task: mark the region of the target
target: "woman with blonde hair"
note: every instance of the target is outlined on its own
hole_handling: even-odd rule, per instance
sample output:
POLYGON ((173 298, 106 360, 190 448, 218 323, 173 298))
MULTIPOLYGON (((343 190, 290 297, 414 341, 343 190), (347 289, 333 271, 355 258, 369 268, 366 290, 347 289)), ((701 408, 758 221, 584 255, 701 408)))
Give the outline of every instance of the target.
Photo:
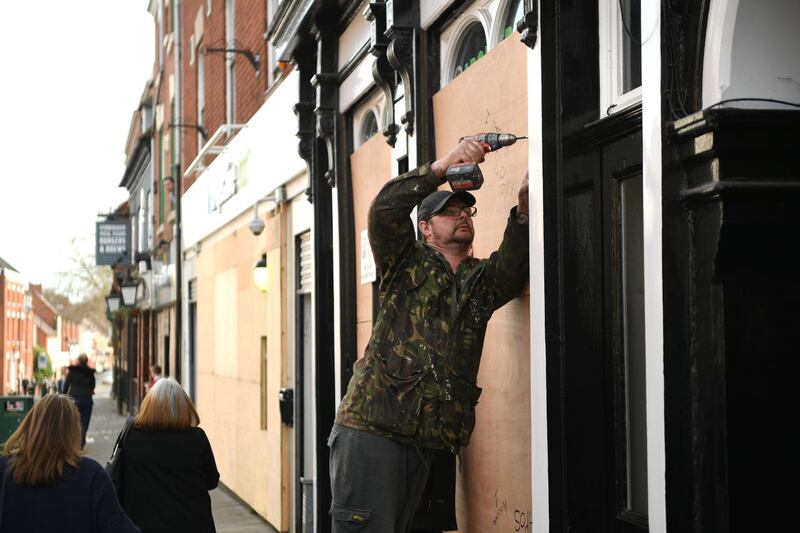
POLYGON ((208 491, 217 487, 219 476, 210 444, 203 430, 198 427, 199 417, 189 397, 178 382, 171 378, 160 378, 146 394, 140 410, 126 438, 122 458, 122 487, 120 497, 123 507, 136 525, 144 532, 186 532, 199 533, 215 531, 208 491))
POLYGON ((121 532, 130 533, 139 531, 127 517, 118 503, 111 481, 102 466, 92 459, 81 456, 81 436, 80 415, 72 399, 63 394, 48 394, 37 402, 5 444, 4 454, 0 458, 0 473, 2 480, 0 487, 0 531, 17 532, 27 531, 46 532, 121 532))

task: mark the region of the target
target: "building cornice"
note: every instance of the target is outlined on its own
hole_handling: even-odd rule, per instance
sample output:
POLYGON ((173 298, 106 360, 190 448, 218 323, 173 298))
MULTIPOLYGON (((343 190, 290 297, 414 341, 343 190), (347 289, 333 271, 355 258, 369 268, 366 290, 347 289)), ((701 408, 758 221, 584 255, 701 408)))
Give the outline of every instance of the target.
POLYGON ((289 61, 296 45, 299 40, 298 35, 299 31, 315 4, 317 0, 284 0, 279 6, 268 30, 267 37, 275 48, 279 61, 289 61))

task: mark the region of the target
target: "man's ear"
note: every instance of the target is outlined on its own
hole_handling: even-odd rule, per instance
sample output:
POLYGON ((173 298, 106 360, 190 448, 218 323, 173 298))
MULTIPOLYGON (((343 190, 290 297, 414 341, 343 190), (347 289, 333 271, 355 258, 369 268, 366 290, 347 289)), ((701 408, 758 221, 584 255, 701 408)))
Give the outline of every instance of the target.
POLYGON ((424 240, 427 241, 427 238, 430 236, 431 232, 430 226, 428 221, 422 220, 423 221, 419 221, 418 225, 420 232, 423 236, 424 240))

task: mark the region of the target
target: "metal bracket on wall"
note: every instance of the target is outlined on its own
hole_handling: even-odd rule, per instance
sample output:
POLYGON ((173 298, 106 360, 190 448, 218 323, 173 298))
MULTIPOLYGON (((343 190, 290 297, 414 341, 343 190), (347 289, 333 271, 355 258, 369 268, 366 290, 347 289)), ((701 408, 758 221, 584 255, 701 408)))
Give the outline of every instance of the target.
POLYGON ((256 77, 258 77, 260 73, 261 59, 260 54, 255 54, 251 51, 247 49, 233 48, 205 48, 203 51, 205 55, 212 53, 231 53, 243 55, 253 67, 255 71, 256 77))
POLYGON ((409 135, 413 135, 414 129, 414 71, 415 33, 413 28, 393 26, 387 30, 387 35, 391 40, 387 49, 386 55, 390 64, 399 74, 403 83, 405 108, 405 112, 401 117, 401 122, 409 135))
POLYGON ((389 43, 385 35, 386 27, 386 4, 378 2, 371 2, 365 9, 363 14, 371 26, 371 40, 370 53, 376 58, 373 64, 372 71, 373 79, 383 92, 386 101, 385 124, 383 134, 388 144, 394 148, 400 128, 395 122, 395 116, 393 103, 397 85, 395 72, 386 54, 389 43))

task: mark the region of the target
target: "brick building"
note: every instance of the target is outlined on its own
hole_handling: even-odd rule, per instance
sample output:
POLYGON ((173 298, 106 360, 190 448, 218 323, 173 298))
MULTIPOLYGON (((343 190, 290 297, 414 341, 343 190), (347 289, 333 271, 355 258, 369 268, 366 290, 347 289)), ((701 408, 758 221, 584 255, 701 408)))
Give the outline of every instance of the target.
POLYGON ((4 318, 0 323, 0 347, 2 345, 3 363, 0 367, 0 393, 6 394, 20 390, 20 385, 23 379, 28 379, 32 378, 34 335, 34 324, 32 310, 32 300, 26 279, 12 266, 0 258, 0 314, 4 318))
POLYGON ((48 339, 58 335, 59 321, 59 315, 57 311, 43 295, 41 285, 31 284, 30 291, 32 298, 32 306, 34 325, 34 329, 33 346, 48 347, 48 339))

